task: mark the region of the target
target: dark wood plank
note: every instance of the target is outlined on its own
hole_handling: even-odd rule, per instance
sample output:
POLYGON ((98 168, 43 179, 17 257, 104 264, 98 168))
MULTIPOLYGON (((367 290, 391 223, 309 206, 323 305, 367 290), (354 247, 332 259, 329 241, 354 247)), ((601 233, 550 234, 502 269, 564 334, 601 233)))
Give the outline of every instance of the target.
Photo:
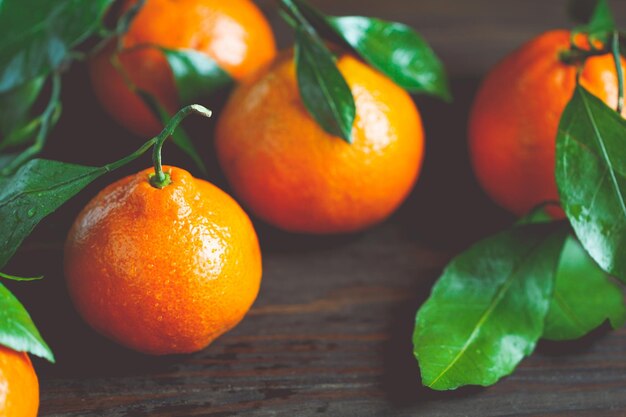
MULTIPOLYGON (((259 299, 243 323, 202 352, 190 356, 153 358, 135 354, 106 341, 86 327, 74 313, 63 286, 62 239, 75 213, 105 183, 149 164, 148 159, 98 182, 39 228, 10 266, 17 271, 47 272, 44 283, 10 285, 25 302, 58 355, 57 366, 35 361, 41 380, 41 415, 58 417, 125 416, 349 416, 626 416, 626 331, 609 332, 604 328, 576 343, 542 343, 535 355, 524 361, 515 374, 489 389, 468 388, 446 393, 432 392, 420 386, 418 367, 412 356, 411 335, 415 311, 428 295, 431 286, 450 256, 477 239, 513 220, 488 201, 474 182, 465 151, 465 128, 468 109, 480 78, 492 64, 525 40, 549 28, 566 26, 565 1, 420 0, 342 1, 319 0, 314 2, 330 13, 374 15, 411 24, 427 37, 448 66, 456 99, 452 106, 419 97, 418 103, 425 120, 428 138, 427 159, 420 182, 402 210, 385 224, 355 236, 321 238, 287 235, 257 222, 264 251, 264 279, 259 299)), ((49 157, 96 164, 107 162, 135 148, 139 141, 113 125, 93 101, 84 69, 76 68, 66 77, 65 114, 46 152, 49 157)), ((204 126, 193 126, 207 160, 212 160, 210 134, 204 126)), ((281 45, 286 46, 292 36, 272 13, 281 45)), ((173 148, 166 149, 166 160, 188 167, 190 163, 173 148)), ((215 166, 210 176, 214 182, 226 186, 215 166)), ((625 2, 615 2, 622 21, 626 16, 625 2)), ((270 15, 273 0, 259 2, 270 15)))

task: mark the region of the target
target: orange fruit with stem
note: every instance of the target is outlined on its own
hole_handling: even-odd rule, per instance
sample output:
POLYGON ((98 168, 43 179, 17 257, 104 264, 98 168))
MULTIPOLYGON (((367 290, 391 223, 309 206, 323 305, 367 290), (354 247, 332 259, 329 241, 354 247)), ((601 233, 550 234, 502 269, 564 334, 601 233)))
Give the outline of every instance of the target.
POLYGON ((382 74, 351 55, 345 54, 338 59, 337 66, 350 87, 356 106, 356 117, 352 132, 353 144, 325 132, 309 114, 300 97, 292 52, 280 56, 273 66, 257 76, 254 81, 237 87, 220 117, 216 133, 216 147, 219 161, 234 192, 252 212, 269 223, 289 231, 319 234, 357 231, 384 220, 400 205, 412 189, 421 167, 424 145, 421 118, 409 94, 382 74))
POLYGON ((203 348, 241 321, 258 294, 262 271, 260 250, 255 230, 247 215, 231 197, 210 183, 193 177, 184 169, 161 166, 161 149, 163 144, 183 118, 192 111, 209 117, 210 111, 193 104, 184 108, 175 115, 160 135, 149 141, 138 151, 113 165, 132 159, 152 145, 154 167, 122 179, 108 186, 89 202, 76 219, 69 233, 65 247, 65 274, 70 295, 79 313, 94 329, 123 345, 141 352, 158 355, 194 352, 203 348))
POLYGON ((192 177, 187 171, 173 167, 164 167, 172 182, 160 190, 150 184, 151 168, 110 184, 86 205, 77 218, 69 233, 65 248, 65 270, 68 289, 78 311, 94 329, 125 346, 141 352, 157 355, 194 352, 202 349, 242 320, 257 296, 261 277, 261 255, 255 231, 248 217, 234 200, 212 184, 192 177))
MULTIPOLYGON (((165 109, 174 114, 181 106, 171 70, 163 53, 155 48, 141 47, 152 45, 173 49, 192 49, 206 54, 211 58, 236 81, 242 81, 274 59, 276 51, 275 43, 271 27, 263 15, 251 0, 185 0, 181 1, 165 0, 147 0, 133 21, 127 33, 123 37, 121 46, 129 51, 119 53, 119 58, 125 74, 135 86, 153 95, 165 109)), ((130 90, 123 75, 111 62, 117 43, 116 39, 90 61, 90 76, 95 94, 108 113, 119 123, 134 133, 143 137, 155 136, 163 127, 138 95, 130 90)), ((138 0, 127 0, 121 10, 127 10, 138 0)))
MULTIPOLYGON (((563 30, 554 30, 538 36, 507 57, 488 73, 479 90, 472 108, 469 125, 469 147, 472 164, 478 180, 489 196, 498 204, 517 215, 524 215, 541 203, 559 201, 555 177, 555 143, 560 117, 575 88, 576 74, 580 67, 580 81, 583 86, 610 106, 616 108, 618 97, 618 83, 614 60, 610 54, 588 58, 585 63, 567 63, 562 59, 570 47, 570 32, 563 30)), ((551 214, 556 217, 563 217, 561 209, 550 208, 551 214)), ((585 43, 586 39, 576 39, 577 43, 585 43)), ((622 60, 622 64, 626 69, 626 61, 622 60)))
POLYGON ((38 412, 39 404, 39 388, 38 379, 31 362, 27 354, 23 352, 17 352, 4 346, 0 346, 0 416, 7 417, 36 417, 38 412))

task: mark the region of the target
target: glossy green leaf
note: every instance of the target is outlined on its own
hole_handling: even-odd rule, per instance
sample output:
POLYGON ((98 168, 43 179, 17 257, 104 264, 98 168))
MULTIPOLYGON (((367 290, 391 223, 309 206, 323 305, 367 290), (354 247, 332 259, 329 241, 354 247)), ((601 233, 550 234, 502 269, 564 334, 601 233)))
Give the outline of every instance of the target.
POLYGON ((546 209, 550 204, 541 204, 534 208, 527 214, 521 218, 517 221, 516 225, 521 225, 541 223, 547 223, 555 221, 546 209))
MULTIPOLYGON (((190 137, 184 132, 183 127, 179 127, 172 135, 172 141, 193 160, 196 165, 204 175, 207 175, 207 169, 190 137)), ((164 127, 171 119, 171 116, 163 106, 150 94, 142 90, 136 90, 137 93, 151 110, 156 117, 161 121, 164 127)))
POLYGON ((550 306, 549 312, 546 318, 543 338, 554 340, 573 340, 583 336, 609 319, 613 328, 620 328, 626 321, 626 308, 624 304, 624 295, 620 287, 607 276, 588 255, 575 238, 569 236, 562 252, 556 277, 556 283, 550 306))
POLYGON ((55 361, 53 353, 41 336, 28 313, 23 306, 7 288, 0 284, 0 344, 20 352, 28 352, 32 354, 46 359, 51 362, 55 361))
POLYGON ((45 83, 45 77, 40 77, 32 80, 25 84, 4 93, 0 94, 0 148, 5 138, 26 121, 30 110, 40 93, 45 83))
POLYGON ((60 75, 57 71, 52 77, 52 89, 48 104, 41 115, 28 121, 26 124, 15 130, 0 143, 0 149, 7 147, 14 147, 28 144, 30 145, 16 155, 12 161, 0 170, 0 176, 5 176, 13 174, 20 166, 37 156, 42 151, 49 133, 55 126, 61 114, 62 107, 60 100, 61 80, 60 75))
MULTIPOLYGON (((111 63, 120 73, 127 83, 129 89, 138 95, 156 118, 161 121, 162 126, 166 126, 172 117, 164 107, 152 94, 139 88, 133 84, 121 63, 119 59, 119 55, 115 54, 112 58, 111 63)), ((203 162, 193 143, 180 126, 172 135, 172 141, 192 159, 203 174, 206 175, 207 173, 206 167, 203 162)))
POLYGON ((418 312, 413 338, 414 354, 419 362, 424 385, 437 390, 449 390, 465 385, 490 385, 512 372, 521 360, 532 352, 543 331, 543 325, 549 307, 557 265, 568 229, 565 223, 549 223, 518 226, 479 242, 451 261, 434 287, 430 297, 418 312))
POLYGON ((200 105, 190 105, 180 110, 169 122, 161 133, 143 144, 138 150, 119 160, 101 167, 92 167, 69 164, 51 160, 35 159, 21 166, 19 170, 11 176, 0 178, 0 248, 0 268, 4 267, 24 239, 42 219, 51 213, 101 175, 114 170, 135 160, 157 144, 159 150, 163 142, 179 125, 182 120, 190 114, 198 114, 209 118, 212 112, 200 105))
POLYGON ((598 0, 597 4, 595 8, 587 26, 588 30, 592 33, 597 32, 604 32, 613 31, 616 26, 615 21, 607 0, 598 0))
POLYGON ((571 0, 569 9, 570 14, 574 20, 585 25, 585 30, 589 32, 613 31, 615 27, 615 21, 607 0, 571 0))
POLYGON ((328 21, 337 34, 367 62, 388 76, 399 85, 411 92, 425 93, 439 97, 447 101, 451 100, 451 95, 444 67, 427 42, 409 26, 400 23, 390 22, 374 18, 355 16, 331 17, 328 21))
POLYGON ((113 0, 8 0, 3 2, 0 8, 0 93, 4 93, 38 77, 43 76, 62 65, 71 54, 71 49, 100 27, 100 19, 113 0))
POLYGON ((37 224, 99 176, 108 171, 104 168, 97 168, 63 163, 51 160, 35 159, 22 166, 13 176, 0 178, 0 237, 0 269, 4 266, 16 251, 25 237, 29 235, 37 224))
POLYGON ((326 16, 303 0, 293 0, 282 4, 290 3, 287 8, 291 15, 301 14, 320 35, 327 38, 332 42, 340 42, 355 52, 368 63, 391 78, 397 84, 411 92, 428 94, 437 96, 447 101, 452 100, 444 66, 424 39, 410 27, 401 23, 385 21, 380 19, 357 16, 334 17, 326 16))
POLYGON ((43 276, 31 277, 21 277, 0 272, 0 278, 15 281, 26 282, 31 281, 35 281, 43 279, 43 276))
POLYGON ((626 281, 626 203, 624 199, 626 195, 626 121, 612 109, 579 85, 563 113, 558 130, 556 152, 556 178, 562 206, 580 241, 592 258, 608 273, 626 281))
POLYGON ((181 105, 192 104, 201 101, 216 91, 221 89, 231 84, 232 80, 228 74, 218 66, 216 62, 206 54, 192 50, 184 50, 162 49, 172 70, 177 88, 181 105))
POLYGON ((297 76, 300 94, 303 102, 308 111, 325 131, 352 143, 352 130, 356 114, 356 107, 350 88, 336 65, 335 58, 318 36, 302 28, 296 28, 296 36, 295 57, 297 76))

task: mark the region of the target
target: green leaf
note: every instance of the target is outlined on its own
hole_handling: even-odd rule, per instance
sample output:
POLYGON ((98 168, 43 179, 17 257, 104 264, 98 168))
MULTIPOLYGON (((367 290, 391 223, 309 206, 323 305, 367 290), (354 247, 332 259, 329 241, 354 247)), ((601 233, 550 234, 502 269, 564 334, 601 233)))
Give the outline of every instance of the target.
MULTIPOLYGON (((61 78, 59 73, 55 73, 51 78, 52 82, 52 88, 48 104, 42 114, 36 117, 25 117, 21 125, 14 127, 12 131, 0 141, 0 150, 24 145, 30 142, 34 142, 29 148, 25 150, 16 159, 15 164, 20 165, 33 157, 42 150, 49 133, 54 127, 60 117, 62 107, 60 102, 61 78)), ((0 175, 6 175, 3 168, 0 175)), ((6 103, 10 106, 12 103, 6 103)))
POLYGON ((0 145, 0 149, 7 147, 13 147, 26 144, 33 139, 33 143, 16 156, 9 164, 0 170, 0 175, 4 176, 12 174, 22 165, 29 160, 33 159, 38 153, 42 151, 49 133, 55 126, 60 116, 62 107, 60 101, 61 79, 59 72, 55 72, 52 78, 52 90, 48 104, 41 115, 29 121, 23 126, 13 131, 0 145))
POLYGON ((571 15, 574 20, 585 25, 584 30, 590 33, 605 32, 613 31, 615 28, 615 21, 607 0, 572 0, 569 9, 571 15))
POLYGON ((624 295, 622 291, 597 265, 588 255, 575 238, 569 237, 566 242, 562 253, 557 274, 554 292, 542 337, 551 340, 573 340, 583 336, 600 325, 605 321, 609 319, 613 328, 620 328, 626 321, 626 308, 624 304, 624 295))
MULTIPOLYGON (((191 158, 202 173, 202 174, 206 176, 208 171, 193 143, 181 126, 172 133, 172 141, 184 152, 191 158)), ((136 92, 157 118, 161 121, 164 127, 170 121, 172 117, 162 105, 158 102, 154 96, 144 90, 136 89, 136 92)))
POLYGON ((39 222, 54 211, 98 177, 107 172, 107 168, 97 168, 63 163, 50 160, 36 159, 24 164, 13 176, 0 178, 0 238, 0 268, 6 265, 26 236, 28 236, 39 222))
POLYGON ((583 246, 602 269, 626 282, 626 203, 624 199, 626 191, 626 122, 621 116, 579 85, 562 115, 557 135, 556 154, 556 179, 560 194, 561 204, 577 235, 583 246))
POLYGON ((194 50, 176 50, 161 48, 165 55, 172 70, 177 88, 181 105, 193 104, 209 96, 216 91, 225 87, 231 84, 232 80, 228 74, 218 66, 218 65, 212 58, 205 54, 194 50))
POLYGON ((43 276, 31 277, 21 277, 7 274, 0 272, 0 278, 1 278, 14 281, 26 282, 31 281, 35 281, 43 279, 43 276))
POLYGON ((516 225, 520 225, 542 223, 547 223, 555 221, 550 214, 546 210, 548 206, 553 205, 550 203, 543 203, 532 209, 528 214, 527 214, 521 218, 516 222, 516 225))
POLYGON ((411 92, 431 94, 450 102, 451 95, 444 67, 441 62, 424 39, 410 27, 401 23, 385 21, 380 19, 357 16, 333 17, 325 15, 304 0, 282 0, 291 15, 300 14, 323 37, 328 37, 331 42, 338 41, 355 52, 368 63, 391 78, 395 83, 411 92))
POLYGON ((352 144, 352 130, 356 114, 356 106, 350 88, 336 65, 334 57, 319 37, 307 30, 297 27, 296 32, 295 58, 298 84, 301 97, 306 108, 313 117, 326 132, 339 137, 352 144))
POLYGON ((443 65, 425 40, 410 27, 400 23, 390 22, 379 19, 355 16, 331 17, 327 19, 329 23, 336 33, 367 62, 391 78, 395 83, 411 92, 431 94, 447 101, 451 101, 451 94, 443 65))
POLYGON ((0 93, 4 93, 33 79, 45 75, 63 64, 71 54, 71 49, 100 27, 101 17, 113 0, 13 0, 4 2, 0 8, 0 93))
MULTIPOLYGON (((34 79, 23 85, 1 94, 0 95, 0 135, 4 138, 11 134, 16 128, 25 122, 31 108, 38 97, 45 83, 45 77, 40 77, 34 79)), ((0 144, 4 141, 0 140, 0 144)))
MULTIPOLYGON (((166 126, 172 117, 164 107, 152 94, 136 86, 130 79, 119 59, 119 54, 114 54, 111 60, 112 65, 117 69, 125 80, 129 88, 137 94, 157 119, 161 121, 162 125, 166 126)), ((172 141, 191 158, 203 174, 206 176, 208 172, 193 143, 180 126, 172 135, 172 141)), ((154 46, 149 45, 146 47, 154 48, 154 46)))
POLYGON ((608 4, 607 0, 599 0, 594 10, 590 20, 587 26, 590 33, 601 32, 606 32, 613 31, 616 26, 614 18, 611 10, 608 4))
POLYGON ((430 297, 418 312, 413 338, 414 354, 419 362, 424 385, 437 390, 454 389, 463 385, 490 385, 512 372, 521 360, 532 352, 543 331, 543 324, 549 307, 557 264, 567 233, 566 223, 549 223, 518 226, 481 241, 451 261, 434 287, 430 297))
POLYGON ((0 284, 0 344, 19 352, 27 352, 45 359, 53 363, 55 362, 54 356, 50 348, 44 341, 25 308, 22 305, 7 288, 0 284))
POLYGON ((190 105, 180 110, 171 120, 158 136, 149 140, 133 153, 119 160, 101 167, 92 167, 77 165, 42 159, 34 159, 25 164, 11 177, 0 177, 0 247, 0 268, 4 267, 24 239, 42 219, 51 213, 98 177, 133 161, 155 146, 159 153, 163 143, 179 125, 182 120, 190 114, 198 114, 209 118, 212 112, 200 105, 190 105))

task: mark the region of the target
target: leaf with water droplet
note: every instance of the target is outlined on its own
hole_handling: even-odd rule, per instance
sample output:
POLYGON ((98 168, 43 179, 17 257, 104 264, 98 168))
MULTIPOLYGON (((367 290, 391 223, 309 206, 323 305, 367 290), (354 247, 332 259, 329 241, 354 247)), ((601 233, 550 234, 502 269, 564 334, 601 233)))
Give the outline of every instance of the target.
MULTIPOLYGON (((0 235, 0 241, 5 242, 0 247, 0 269, 4 266, 13 255, 22 242, 42 219, 53 212, 98 177, 127 164, 141 156, 154 145, 157 138, 153 138, 145 143, 133 153, 119 160, 101 167, 91 167, 64 163, 57 161, 41 159, 34 159, 23 165, 12 176, 0 176, 0 235)), ((190 111, 210 115, 209 111, 200 106, 190 106, 181 110, 178 115, 173 118, 162 134, 168 134, 190 111)))
POLYGON ((624 141, 626 134, 626 121, 615 111, 579 85, 562 115, 558 131, 556 150, 556 169, 555 173, 562 206, 580 241, 586 250, 602 269, 626 282, 626 182, 626 148, 624 141))
POLYGON ((25 237, 29 235, 35 227, 42 219, 50 214, 99 176, 108 171, 104 168, 83 166, 42 159, 35 159, 22 166, 15 174, 9 177, 0 177, 0 239, 3 243, 0 247, 0 269, 4 266, 13 255, 25 237))

